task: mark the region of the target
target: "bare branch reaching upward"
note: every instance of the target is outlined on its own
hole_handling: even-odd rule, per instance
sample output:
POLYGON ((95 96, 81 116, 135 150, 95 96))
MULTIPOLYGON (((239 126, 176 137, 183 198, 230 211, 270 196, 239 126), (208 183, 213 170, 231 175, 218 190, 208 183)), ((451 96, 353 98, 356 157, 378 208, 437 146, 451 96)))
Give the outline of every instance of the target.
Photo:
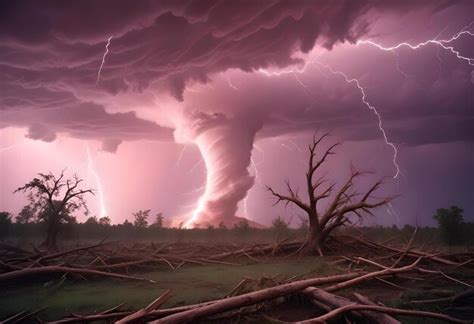
POLYGON ((288 195, 283 195, 278 193, 270 187, 267 187, 271 194, 277 198, 275 205, 281 202, 286 205, 293 204, 305 211, 308 216, 309 222, 309 226, 305 251, 309 253, 316 252, 322 255, 322 248, 326 239, 333 230, 349 222, 348 215, 353 214, 362 219, 364 214, 372 215, 372 209, 388 204, 394 197, 377 198, 372 195, 383 185, 383 179, 376 182, 366 191, 361 193, 354 190, 357 179, 365 175, 370 174, 370 172, 360 171, 351 166, 351 174, 345 183, 335 192, 336 183, 330 183, 326 186, 322 185, 329 181, 324 175, 315 179, 315 175, 320 168, 327 160, 329 156, 335 154, 334 149, 341 144, 337 143, 331 145, 320 154, 317 154, 317 147, 330 135, 326 133, 320 136, 314 135, 312 142, 309 146, 309 155, 308 170, 306 174, 306 183, 308 198, 308 202, 304 202, 299 196, 297 190, 293 189, 288 180, 286 184, 288 195), (321 212, 318 208, 318 202, 324 199, 331 199, 325 211, 321 212))

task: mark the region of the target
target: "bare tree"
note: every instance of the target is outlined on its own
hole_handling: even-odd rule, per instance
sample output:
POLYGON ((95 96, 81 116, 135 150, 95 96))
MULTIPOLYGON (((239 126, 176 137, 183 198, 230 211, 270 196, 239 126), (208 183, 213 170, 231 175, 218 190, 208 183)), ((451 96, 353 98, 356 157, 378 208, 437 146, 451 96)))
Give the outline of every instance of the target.
POLYGON ((60 224, 71 220, 71 213, 79 209, 84 208, 88 212, 86 204, 84 200, 84 195, 88 193, 94 194, 92 189, 80 189, 79 186, 83 180, 79 179, 75 174, 72 179, 65 179, 63 170, 58 178, 51 173, 45 174, 39 172, 38 177, 14 191, 27 193, 31 208, 38 211, 38 218, 45 223, 47 228, 45 242, 41 245, 49 249, 57 249, 57 235, 60 228, 60 224))
POLYGON ((304 202, 290 185, 289 181, 286 182, 288 195, 283 195, 276 192, 270 187, 267 187, 273 196, 277 198, 276 204, 283 202, 287 205, 294 204, 304 211, 307 215, 309 223, 306 241, 300 251, 306 254, 318 253, 319 255, 323 255, 325 242, 329 235, 337 228, 350 222, 348 216, 351 214, 356 215, 358 219, 362 219, 365 213, 372 215, 371 210, 377 207, 382 206, 390 202, 393 198, 377 198, 373 197, 373 193, 382 185, 382 180, 378 181, 369 188, 365 193, 357 192, 354 188, 356 179, 368 173, 359 171, 352 167, 349 179, 336 191, 336 183, 330 181, 323 176, 316 178, 317 172, 330 155, 334 155, 334 149, 341 143, 336 143, 330 146, 321 154, 317 154, 316 150, 318 146, 329 134, 326 133, 319 137, 314 136, 312 142, 309 146, 309 163, 306 175, 306 188, 308 195, 308 202, 304 202), (323 200, 327 201, 327 206, 323 211, 318 205, 323 200))

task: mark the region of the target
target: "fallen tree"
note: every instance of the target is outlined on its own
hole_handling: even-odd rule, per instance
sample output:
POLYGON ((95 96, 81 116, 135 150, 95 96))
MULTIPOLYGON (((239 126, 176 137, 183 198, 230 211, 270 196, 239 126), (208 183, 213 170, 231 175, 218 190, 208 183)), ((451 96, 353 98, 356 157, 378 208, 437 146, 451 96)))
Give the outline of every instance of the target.
MULTIPOLYGON (((362 238, 342 237, 346 241, 337 243, 358 250, 373 257, 354 255, 343 256, 336 262, 349 264, 348 273, 330 277, 301 279, 297 276, 284 280, 273 277, 262 280, 244 279, 222 299, 191 305, 169 308, 157 309, 170 295, 161 296, 147 307, 140 310, 120 309, 116 307, 98 314, 82 315, 74 315, 55 322, 60 323, 87 322, 102 320, 110 320, 128 322, 152 322, 159 323, 184 322, 198 319, 221 318, 243 313, 251 314, 258 310, 273 307, 276 302, 280 303, 289 296, 303 294, 319 309, 336 316, 344 314, 377 318, 379 322, 395 323, 396 320, 387 315, 429 316, 440 319, 449 319, 446 314, 432 315, 421 312, 403 310, 397 311, 385 308, 359 296, 354 299, 345 299, 335 294, 337 291, 376 280, 390 285, 398 289, 405 289, 390 282, 391 278, 426 280, 442 278, 465 287, 473 287, 472 282, 458 279, 449 271, 472 267, 473 253, 457 253, 454 258, 450 255, 424 252, 412 247, 414 234, 407 247, 400 248, 372 242, 362 238), (256 290, 244 294, 249 288, 256 290), (358 307, 346 309, 348 305, 358 307), (444 268, 434 268, 435 264, 444 268), (372 308, 362 308, 362 306, 372 306, 372 308), (319 298, 314 296, 316 290, 319 298), (391 260, 391 265, 386 265, 391 260)), ((292 254, 300 248, 302 243, 283 240, 273 244, 256 244, 246 247, 231 245, 215 245, 210 248, 188 243, 174 243, 159 245, 142 243, 130 245, 101 243, 83 247, 77 247, 54 253, 27 250, 8 245, 0 246, 0 255, 2 255, 0 281, 4 283, 29 276, 59 274, 67 274, 85 276, 105 276, 117 279, 151 281, 147 279, 108 271, 124 270, 128 272, 130 267, 154 266, 158 263, 166 264, 171 271, 177 271, 185 264, 204 265, 214 263, 236 266, 235 259, 244 258, 253 262, 261 262, 262 258, 271 257, 277 254, 287 256, 292 254)), ((32 313, 24 312, 17 317, 31 316, 32 313)), ((472 290, 464 295, 472 296, 472 290)), ((456 299, 451 297, 448 302, 456 299)))
POLYGON ((76 274, 83 275, 102 276, 128 280, 143 281, 151 283, 155 283, 153 280, 120 274, 101 271, 88 269, 75 268, 59 266, 42 266, 44 267, 27 268, 11 271, 6 273, 0 274, 0 282, 2 281, 13 280, 29 276, 44 274, 60 273, 65 274, 76 274))

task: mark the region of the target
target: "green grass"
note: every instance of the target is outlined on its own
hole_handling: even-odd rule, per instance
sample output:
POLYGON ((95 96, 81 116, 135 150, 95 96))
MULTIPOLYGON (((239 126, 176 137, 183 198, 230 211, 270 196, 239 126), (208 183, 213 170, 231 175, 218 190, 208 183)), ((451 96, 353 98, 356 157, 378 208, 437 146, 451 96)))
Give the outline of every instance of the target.
POLYGON ((176 271, 172 271, 168 268, 158 267, 152 272, 141 273, 140 276, 157 281, 156 284, 109 279, 97 279, 84 281, 76 278, 68 278, 61 284, 59 277, 50 282, 51 279, 37 279, 32 282, 22 282, 20 287, 10 286, 0 291, 0 319, 12 314, 27 309, 31 310, 48 307, 42 314, 47 314, 48 319, 55 319, 66 316, 71 313, 91 313, 101 311, 124 302, 135 309, 145 306, 167 289, 171 289, 173 296, 164 306, 169 307, 195 303, 223 297, 244 277, 259 279, 263 276, 271 277, 279 274, 283 277, 289 277, 306 273, 313 271, 312 276, 329 275, 331 271, 329 266, 320 258, 310 258, 301 260, 275 260, 265 263, 236 266, 217 265, 207 266, 194 266, 184 267, 176 271))

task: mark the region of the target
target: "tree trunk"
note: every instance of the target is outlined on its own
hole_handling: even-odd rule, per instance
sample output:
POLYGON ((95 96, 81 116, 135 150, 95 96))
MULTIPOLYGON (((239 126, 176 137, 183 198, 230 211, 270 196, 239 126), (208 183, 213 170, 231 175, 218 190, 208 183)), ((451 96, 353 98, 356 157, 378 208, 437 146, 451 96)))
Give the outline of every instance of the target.
POLYGON ((46 238, 44 242, 41 246, 42 246, 49 250, 57 250, 57 235, 59 231, 59 225, 58 223, 55 217, 55 219, 51 219, 48 223, 47 233, 46 238))
POLYGON ((312 221, 310 217, 309 227, 307 233, 307 237, 304 249, 301 251, 305 255, 312 255, 317 254, 315 255, 323 256, 323 246, 322 231, 316 222, 312 221))

